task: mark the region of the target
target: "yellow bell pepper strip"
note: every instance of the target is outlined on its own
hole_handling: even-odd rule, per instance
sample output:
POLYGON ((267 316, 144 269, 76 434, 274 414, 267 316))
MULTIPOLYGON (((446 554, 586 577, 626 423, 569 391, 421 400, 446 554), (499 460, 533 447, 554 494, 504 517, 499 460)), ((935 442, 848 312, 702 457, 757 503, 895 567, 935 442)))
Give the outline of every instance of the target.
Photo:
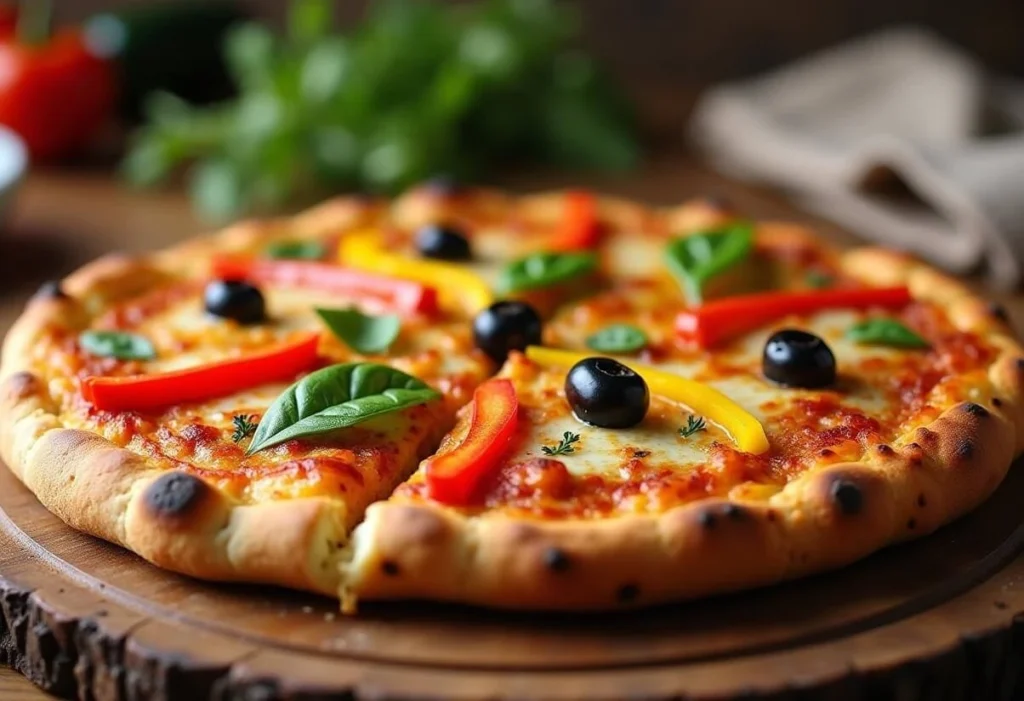
MULTIPOLYGON (((726 431, 740 450, 754 454, 760 454, 769 450, 769 443, 763 427, 756 418, 719 391, 705 384, 668 372, 638 363, 630 358, 614 358, 639 374, 647 383, 652 394, 656 394, 685 405, 695 413, 703 416, 726 431)), ((527 358, 543 366, 569 368, 585 358, 594 357, 593 353, 561 350, 538 346, 528 346, 525 352, 527 358)))
POLYGON ((436 288, 439 292, 442 306, 448 309, 461 309, 473 314, 491 305, 494 301, 494 296, 487 282, 467 268, 454 264, 412 259, 389 252, 381 244, 378 230, 371 229, 342 235, 338 248, 338 256, 341 263, 351 267, 419 282, 436 288))

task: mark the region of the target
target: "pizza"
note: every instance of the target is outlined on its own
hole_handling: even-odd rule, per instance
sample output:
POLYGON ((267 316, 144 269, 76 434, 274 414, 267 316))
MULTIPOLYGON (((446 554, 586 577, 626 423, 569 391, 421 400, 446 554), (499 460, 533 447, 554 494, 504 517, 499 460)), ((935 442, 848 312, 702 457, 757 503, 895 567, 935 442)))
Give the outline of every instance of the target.
POLYGON ((564 610, 639 606, 765 585, 851 563, 886 545, 926 534, 977 506, 995 489, 1024 445, 1024 357, 1003 313, 958 282, 903 254, 872 247, 840 252, 798 224, 753 221, 707 200, 657 209, 580 190, 517 196, 436 180, 391 199, 337 198, 291 218, 252 220, 144 257, 106 257, 39 291, 7 336, 0 371, 0 452, 9 467, 49 510, 74 528, 123 546, 158 566, 203 579, 273 584, 335 596, 349 612, 361 601, 396 599, 446 600, 491 607, 564 610))

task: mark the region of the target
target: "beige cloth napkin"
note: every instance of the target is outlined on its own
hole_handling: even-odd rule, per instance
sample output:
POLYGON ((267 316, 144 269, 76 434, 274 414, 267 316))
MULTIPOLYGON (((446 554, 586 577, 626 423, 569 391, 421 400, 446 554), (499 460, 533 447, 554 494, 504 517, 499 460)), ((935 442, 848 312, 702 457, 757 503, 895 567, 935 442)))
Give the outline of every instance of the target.
POLYGON ((805 205, 866 238, 915 253, 954 273, 967 273, 981 268, 994 285, 1006 288, 1020 283, 1024 269, 1024 85, 988 76, 974 60, 937 37, 917 28, 898 28, 874 34, 752 80, 716 87, 701 97, 691 122, 691 136, 721 170, 737 177, 775 184, 788 189, 805 205))

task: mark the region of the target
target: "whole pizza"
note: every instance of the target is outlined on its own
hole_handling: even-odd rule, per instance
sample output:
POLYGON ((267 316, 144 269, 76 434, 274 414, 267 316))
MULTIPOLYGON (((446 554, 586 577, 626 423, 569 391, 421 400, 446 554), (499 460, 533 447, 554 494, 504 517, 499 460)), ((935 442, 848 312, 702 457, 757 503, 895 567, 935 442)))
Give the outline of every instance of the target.
POLYGON ((530 609, 606 609, 649 604, 759 586, 850 563, 888 544, 926 534, 978 505, 996 488, 1024 444, 1024 358, 1002 312, 955 281, 904 255, 875 248, 839 252, 799 225, 751 221, 703 199, 661 210, 578 190, 518 197, 438 180, 389 201, 364 197, 333 200, 293 218, 247 222, 150 256, 104 258, 39 291, 6 338, 0 374, 0 452, 10 468, 47 508, 71 526, 120 545, 161 567, 201 578, 274 584, 337 596, 348 612, 361 600, 422 599, 530 609))

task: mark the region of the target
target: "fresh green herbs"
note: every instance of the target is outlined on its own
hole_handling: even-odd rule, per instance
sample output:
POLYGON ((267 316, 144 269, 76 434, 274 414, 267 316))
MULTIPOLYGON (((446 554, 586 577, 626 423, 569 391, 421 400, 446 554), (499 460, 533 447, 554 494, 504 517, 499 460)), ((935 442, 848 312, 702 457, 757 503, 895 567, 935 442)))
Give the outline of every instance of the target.
POLYGON ((156 357, 156 352, 151 342, 144 337, 126 332, 89 330, 81 333, 78 338, 79 346, 91 355, 103 357, 111 357, 123 360, 148 360, 156 357))
POLYGON ((555 447, 543 446, 541 449, 544 455, 551 456, 557 456, 570 454, 574 453, 576 449, 573 445, 580 441, 580 435, 573 432, 565 431, 560 441, 555 447))
POLYGON ((805 282, 807 286, 816 289, 824 289, 832 287, 835 283, 835 279, 832 275, 816 270, 811 270, 805 274, 805 282))
POLYGON ((391 314, 377 316, 364 314, 356 309, 330 309, 316 308, 316 312, 334 335, 354 351, 364 354, 384 353, 398 336, 401 328, 401 320, 399 316, 391 314))
POLYGON ((642 329, 628 324, 614 324, 606 327, 589 336, 586 340, 587 347, 595 351, 609 353, 628 353, 635 352, 645 347, 648 343, 648 338, 642 329))
POLYGON ((509 264, 500 272, 496 285, 499 292, 504 294, 547 287, 587 274, 596 269, 597 259, 595 254, 590 252, 572 253, 561 253, 542 252, 532 254, 509 264))
POLYGON ((233 431, 232 438, 233 442, 238 443, 255 433, 258 423, 258 416, 253 414, 240 414, 233 416, 232 420, 233 424, 233 431))
POLYGON ((891 319, 877 318, 863 321, 855 324, 846 331, 846 338, 862 345, 874 345, 913 349, 922 349, 930 347, 929 342, 899 322, 891 319))
POLYGON ((266 257, 273 259, 322 260, 326 254, 326 246, 320 242, 314 241, 285 240, 270 243, 265 250, 266 257))
POLYGON ((349 363, 330 366, 309 374, 284 391, 271 405, 262 418, 246 453, 248 455, 289 440, 323 434, 353 426, 373 418, 437 399, 442 395, 417 378, 390 367, 372 363, 349 363))
POLYGON ((672 240, 665 249, 665 259, 669 269, 681 285, 689 304, 700 304, 703 300, 705 286, 708 281, 743 261, 749 256, 753 248, 754 228, 749 222, 738 222, 716 231, 693 234, 672 240))
POLYGON ((689 415, 687 418, 687 425, 678 429, 678 434, 683 438, 688 438, 699 432, 706 430, 706 423, 705 418, 693 415, 689 415))
POLYGON ((577 21, 565 4, 548 0, 498 0, 458 5, 400 0, 374 3, 361 25, 343 35, 333 31, 332 0, 292 0, 285 33, 278 37, 266 26, 253 22, 238 24, 227 36, 224 49, 229 69, 240 93, 235 100, 204 108, 195 107, 168 93, 153 93, 146 107, 146 125, 137 133, 123 166, 127 178, 140 185, 164 181, 182 164, 195 163, 189 174, 193 203, 209 218, 226 219, 247 211, 277 209, 343 189, 355 188, 393 192, 440 172, 469 179, 512 161, 537 161, 579 168, 624 169, 636 163, 638 151, 628 107, 590 58, 573 46, 577 21))

